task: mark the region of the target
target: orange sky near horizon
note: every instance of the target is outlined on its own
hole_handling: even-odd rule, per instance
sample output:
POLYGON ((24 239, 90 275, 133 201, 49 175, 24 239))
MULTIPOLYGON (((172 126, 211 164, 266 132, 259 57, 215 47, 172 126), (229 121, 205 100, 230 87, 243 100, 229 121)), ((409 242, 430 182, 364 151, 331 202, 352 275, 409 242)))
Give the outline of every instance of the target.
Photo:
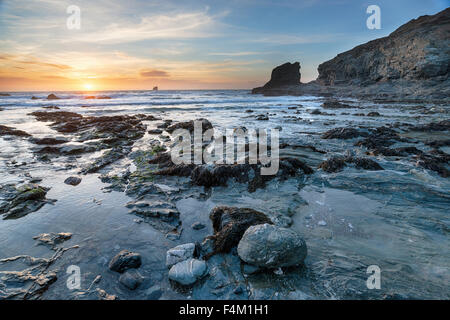
POLYGON ((175 63, 164 69, 174 71, 164 71, 156 69, 147 69, 140 67, 138 62, 134 61, 132 57, 104 57, 104 63, 98 65, 80 52, 79 54, 83 61, 75 62, 68 64, 53 63, 28 56, 22 56, 0 55, 0 90, 5 91, 74 91, 130 90, 151 90, 155 85, 164 90, 199 89, 248 89, 260 85, 260 81, 242 78, 237 80, 232 76, 226 77, 227 72, 234 72, 232 63, 209 64, 192 63, 191 67, 186 63, 175 63))

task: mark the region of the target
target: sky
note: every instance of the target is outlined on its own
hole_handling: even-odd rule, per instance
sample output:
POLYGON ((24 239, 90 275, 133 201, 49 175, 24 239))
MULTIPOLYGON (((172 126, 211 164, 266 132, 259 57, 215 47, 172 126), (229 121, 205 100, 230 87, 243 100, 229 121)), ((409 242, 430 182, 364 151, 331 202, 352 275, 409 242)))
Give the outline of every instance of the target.
POLYGON ((307 82, 316 79, 318 65, 359 44, 387 35, 403 24, 422 15, 437 13, 450 5, 450 0, 376 0, 366 1, 344 0, 180 0, 148 1, 128 0, 0 0, 0 91, 129 90, 146 90, 157 86, 161 89, 247 89, 263 85, 270 77, 271 70, 282 63, 299 61, 301 65, 301 82, 307 82), (370 15, 365 11, 369 5, 379 5, 381 12, 381 29, 368 29, 365 22, 370 15), (71 4, 80 8, 80 29, 67 28, 67 19, 73 15, 66 10, 71 4))

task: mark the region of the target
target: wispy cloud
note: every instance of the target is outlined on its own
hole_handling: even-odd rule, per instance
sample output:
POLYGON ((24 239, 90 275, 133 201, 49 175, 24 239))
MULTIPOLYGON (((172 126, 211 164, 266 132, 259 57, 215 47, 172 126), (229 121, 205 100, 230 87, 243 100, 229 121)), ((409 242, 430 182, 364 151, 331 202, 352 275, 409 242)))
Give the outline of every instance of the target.
POLYGON ((216 18, 217 17, 209 15, 205 10, 200 12, 184 13, 171 16, 167 15, 158 15, 145 17, 141 19, 140 23, 136 24, 129 23, 125 24, 114 23, 97 32, 85 33, 74 39, 66 40, 71 41, 75 40, 83 42, 111 44, 123 43, 155 39, 176 39, 197 38, 212 37, 216 18))
POLYGON ((0 54, 0 60, 6 61, 12 64, 19 65, 25 64, 26 65, 36 65, 38 66, 54 68, 62 70, 67 70, 72 68, 68 65, 64 64, 49 63, 44 61, 42 61, 34 57, 29 57, 10 54, 0 54))

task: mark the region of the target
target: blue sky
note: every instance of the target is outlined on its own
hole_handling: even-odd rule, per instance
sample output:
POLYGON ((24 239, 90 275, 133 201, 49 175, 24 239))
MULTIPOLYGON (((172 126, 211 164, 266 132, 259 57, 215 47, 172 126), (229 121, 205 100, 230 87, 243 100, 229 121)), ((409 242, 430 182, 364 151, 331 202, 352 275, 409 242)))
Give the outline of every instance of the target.
POLYGON ((328 0, 281 1, 263 0, 246 0, 210 1, 196 0, 174 1, 100 0, 96 1, 66 0, 8 0, 0 2, 0 89, 5 90, 77 90, 89 87, 96 89, 146 89, 156 85, 168 89, 233 88, 250 88, 264 84, 267 80, 273 67, 287 61, 297 61, 301 63, 302 83, 316 79, 318 65, 342 52, 367 41, 387 35, 406 22, 421 15, 437 13, 449 6, 450 1, 440 0, 419 1, 415 0, 376 1, 328 0), (374 4, 381 8, 381 30, 369 30, 366 26, 366 7, 374 4), (77 5, 81 10, 81 30, 69 30, 66 26, 68 5, 77 5))

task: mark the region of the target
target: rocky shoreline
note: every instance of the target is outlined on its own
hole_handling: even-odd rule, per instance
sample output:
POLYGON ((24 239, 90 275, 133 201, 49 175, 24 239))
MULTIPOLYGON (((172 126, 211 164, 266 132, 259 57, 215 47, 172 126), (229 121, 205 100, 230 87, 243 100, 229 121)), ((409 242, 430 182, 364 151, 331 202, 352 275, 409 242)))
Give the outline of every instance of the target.
MULTIPOLYGON (((165 239, 177 245, 166 251, 166 276, 171 282, 171 290, 198 298, 239 299, 275 298, 272 294, 276 293, 278 298, 312 298, 313 292, 286 291, 284 282, 278 284, 272 277, 285 277, 293 280, 304 272, 308 249, 312 240, 303 238, 301 233, 291 230, 294 220, 292 211, 267 213, 245 206, 214 206, 209 213, 209 223, 196 221, 190 226, 182 223, 183 218, 177 203, 182 199, 190 198, 207 202, 216 188, 222 188, 226 194, 238 186, 250 195, 260 192, 287 181, 301 181, 299 189, 322 176, 338 174, 348 167, 357 172, 385 171, 386 161, 381 158, 409 162, 446 178, 450 176, 448 166, 450 158, 444 150, 449 142, 445 140, 418 140, 411 135, 450 132, 450 122, 446 120, 421 124, 393 123, 375 127, 337 127, 321 132, 317 137, 323 144, 301 144, 286 140, 281 143, 280 169, 275 176, 263 176, 259 175, 261 164, 212 165, 208 164, 173 164, 169 152, 174 144, 172 134, 176 128, 193 129, 193 121, 174 121, 151 115, 89 116, 63 111, 36 111, 29 114, 36 121, 48 124, 60 136, 41 138, 9 126, 0 127, 2 136, 28 141, 35 151, 37 161, 45 164, 51 159, 76 157, 101 152, 99 157, 90 157, 90 162, 77 169, 80 176, 87 177, 98 172, 98 178, 105 184, 105 192, 122 192, 132 199, 124 205, 137 224, 147 224, 164 235, 165 239), (344 153, 334 151, 325 145, 332 143, 350 147, 344 153), (134 151, 135 144, 148 134, 147 147, 134 151), (186 237, 197 232, 207 236, 192 242, 185 242, 186 237), (130 163, 126 169, 122 167, 114 168, 114 164, 129 158, 130 163), (255 283, 269 285, 264 289, 258 289, 255 283), (259 279, 253 284, 248 283, 249 278, 259 279), (148 129, 148 124, 159 129, 148 129)), ((111 277, 131 293, 145 286, 146 298, 157 299, 168 293, 156 282, 148 284, 148 277, 140 271, 146 263, 142 254, 130 248, 110 258, 111 277)), ((3 185, 1 189, 3 201, 0 211, 5 219, 20 219, 55 201, 45 198, 49 188, 36 184, 39 180, 28 179, 28 185, 3 185)), ((2 298, 39 298, 45 293, 58 278, 56 270, 36 278, 25 278, 24 274, 8 274, 9 280, 1 280, 7 291, 2 298), (6 284, 14 279, 40 288, 11 292, 6 284)), ((309 113, 317 118, 334 116, 329 112, 346 114, 359 109, 353 102, 326 98, 321 105, 309 113)), ((87 290, 78 292, 77 298, 116 299, 121 297, 102 288, 101 274, 99 273, 87 290)), ((56 260, 67 250, 60 245, 72 238, 62 233, 36 237, 53 250, 61 250, 56 260)), ((64 183, 75 189, 80 187, 85 178, 71 176, 64 178, 64 183)), ((296 118, 302 106, 286 108, 286 121, 303 121, 296 118)), ((354 117, 381 118, 383 113, 372 111, 354 117)), ((209 120, 200 118, 205 128, 214 128, 209 120)), ((326 226, 327 222, 323 219, 316 222, 317 226, 326 226)), ((0 264, 9 264, 12 258, 5 258, 0 264)), ((349 297, 361 297, 362 290, 349 297)), ((27 261, 40 258, 24 257, 27 261)), ((266 117, 273 117, 277 110, 266 117)), ((259 115, 252 116, 256 122, 259 115)))

